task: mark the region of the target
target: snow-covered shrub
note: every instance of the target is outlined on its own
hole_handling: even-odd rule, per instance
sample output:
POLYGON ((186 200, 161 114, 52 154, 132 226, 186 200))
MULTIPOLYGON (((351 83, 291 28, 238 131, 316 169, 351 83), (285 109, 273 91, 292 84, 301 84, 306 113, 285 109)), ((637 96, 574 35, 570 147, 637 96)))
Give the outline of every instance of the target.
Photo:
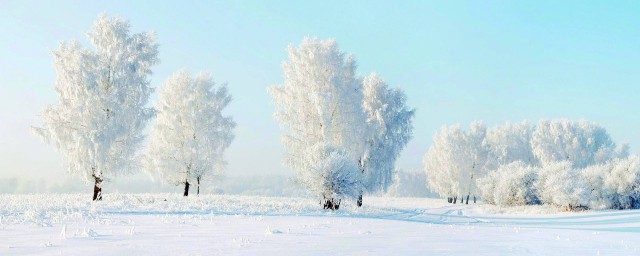
POLYGON ((597 165, 586 168, 583 172, 590 188, 592 200, 590 205, 594 208, 605 209, 635 209, 640 208, 640 157, 636 156, 632 156, 624 159, 616 159, 601 165, 597 165))
POLYGON ((502 173, 495 170, 489 172, 486 176, 478 180, 478 187, 480 192, 480 196, 484 203, 496 205, 495 196, 495 189, 497 184, 500 180, 500 176, 502 173))
POLYGON ((349 153, 345 149, 329 146, 323 143, 319 143, 311 148, 309 153, 305 155, 304 162, 311 163, 308 167, 307 171, 299 173, 298 180, 302 185, 307 187, 312 192, 325 199, 341 200, 347 198, 355 199, 363 192, 362 176, 362 172, 357 163, 349 153))
POLYGON ((609 190, 604 187, 604 182, 605 178, 611 173, 611 169, 614 165, 613 162, 606 162, 608 163, 592 165, 587 167, 582 170, 582 174, 587 184, 587 189, 590 194, 590 208, 595 209, 606 209, 613 208, 609 190))
POLYGON ((533 185, 538 192, 540 201, 544 204, 550 204, 565 207, 570 210, 589 206, 588 205, 590 193, 587 190, 587 182, 580 169, 576 169, 572 168, 572 162, 566 161, 550 163, 540 169, 537 180, 533 185))
POLYGON ((605 176, 603 188, 607 189, 605 194, 611 198, 612 203, 612 208, 625 209, 634 208, 632 209, 640 208, 640 157, 637 156, 633 156, 628 158, 614 161, 610 174, 605 176))
POLYGON ((537 168, 525 165, 521 160, 507 165, 501 165, 498 169, 487 174, 487 176, 478 180, 478 186, 481 192, 482 199, 486 203, 502 206, 513 206, 535 204, 540 204, 535 189, 533 185, 537 178, 537 168))
POLYGON ((501 166, 498 170, 491 172, 484 178, 478 181, 483 202, 503 206, 510 206, 528 204, 550 204, 563 207, 572 210, 583 208, 598 209, 635 209, 640 208, 640 156, 632 156, 624 159, 615 159, 602 164, 592 165, 582 169, 571 168, 572 163, 568 161, 553 163, 541 168, 528 166, 521 163, 515 163, 501 166))

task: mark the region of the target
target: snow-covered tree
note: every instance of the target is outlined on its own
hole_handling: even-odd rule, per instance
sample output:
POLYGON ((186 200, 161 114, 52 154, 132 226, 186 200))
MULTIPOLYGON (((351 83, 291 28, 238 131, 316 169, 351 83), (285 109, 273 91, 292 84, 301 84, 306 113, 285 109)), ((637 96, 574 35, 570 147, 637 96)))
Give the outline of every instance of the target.
POLYGON ((489 149, 483 142, 485 140, 487 129, 483 123, 479 122, 472 122, 468 133, 466 146, 468 151, 467 156, 470 161, 466 163, 472 166, 464 172, 461 180, 465 186, 463 186, 463 197, 466 193, 467 204, 468 204, 470 195, 473 195, 475 202, 476 198, 476 195, 479 194, 476 183, 477 179, 483 177, 486 173, 486 165, 489 149))
POLYGON ((94 181, 94 200, 102 200, 102 182, 116 176, 131 172, 137 165, 137 153, 143 138, 143 130, 147 122, 153 115, 152 109, 146 107, 152 88, 149 87, 149 76, 152 72, 151 67, 158 62, 158 46, 153 32, 131 34, 129 21, 101 15, 87 34, 94 49, 84 48, 76 41, 62 42, 57 50, 53 51, 55 69, 57 73, 55 87, 59 100, 58 104, 47 106, 42 115, 42 127, 34 128, 34 132, 56 148, 63 155, 69 173, 81 176, 87 182, 94 181))
POLYGON ((456 202, 458 195, 463 196, 467 195, 467 204, 470 195, 477 195, 476 180, 484 175, 488 149, 483 142, 486 132, 486 127, 477 121, 471 124, 469 132, 465 132, 460 125, 456 125, 442 128, 440 132, 434 136, 434 142, 426 154, 423 161, 428 180, 429 186, 433 191, 456 202))
POLYGON ((489 149, 486 170, 494 170, 504 165, 518 161, 522 161, 526 165, 533 166, 538 165, 538 161, 534 155, 530 143, 534 129, 534 127, 527 120, 519 123, 507 123, 488 130, 484 143, 489 149))
POLYGON ((531 144, 533 152, 543 165, 561 161, 570 161, 575 168, 583 168, 590 165, 601 163, 617 158, 625 158, 628 154, 628 145, 617 147, 604 128, 592 123, 583 120, 579 122, 575 122, 564 119, 559 120, 541 120, 537 126, 531 140, 531 144))
POLYGON ((167 182, 177 185, 184 185, 184 196, 188 196, 189 186, 195 182, 198 195, 201 182, 204 178, 209 178, 215 173, 220 173, 225 165, 223 154, 234 138, 233 131, 235 124, 231 117, 222 115, 222 111, 228 106, 232 99, 228 92, 226 85, 217 86, 209 73, 203 72, 194 77, 184 69, 168 78, 164 85, 159 92, 159 98, 156 104, 157 116, 151 135, 151 144, 148 157, 153 171, 158 171, 167 182))
POLYGON ((365 183, 366 189, 370 192, 386 191, 388 187, 392 184, 395 171, 395 163, 401 151, 411 139, 413 128, 411 122, 415 111, 406 107, 406 97, 403 91, 399 88, 389 88, 387 84, 376 74, 372 74, 363 80, 364 98, 363 107, 368 115, 367 123, 368 123, 370 135, 367 139, 367 145, 364 165, 365 183))
MULTIPOLYGON (((345 58, 345 54, 339 50, 338 46, 334 40, 305 39, 298 47, 290 46, 288 50, 289 60, 282 64, 285 79, 283 85, 268 88, 276 105, 275 117, 284 129, 282 141, 287 150, 284 163, 296 171, 298 181, 309 187, 316 187, 327 182, 316 178, 314 169, 318 167, 318 158, 308 154, 318 154, 323 150, 312 150, 318 147, 331 148, 336 150, 342 158, 349 156, 352 162, 362 168, 363 157, 367 132, 366 115, 362 108, 363 96, 361 81, 355 76, 356 64, 351 56, 345 58)), ((330 193, 317 193, 328 201, 338 202, 342 197, 352 197, 351 193, 344 193, 339 190, 334 190, 330 193)), ((326 157, 332 154, 320 154, 326 157)), ((314 190, 315 192, 328 190, 314 190)))
POLYGON ((459 183, 456 178, 460 176, 461 167, 458 164, 460 156, 459 147, 464 141, 464 132, 460 125, 442 127, 440 131, 433 136, 433 144, 429 148, 423 160, 424 168, 426 175, 429 189, 443 197, 447 197, 450 201, 453 196, 460 194, 459 183))

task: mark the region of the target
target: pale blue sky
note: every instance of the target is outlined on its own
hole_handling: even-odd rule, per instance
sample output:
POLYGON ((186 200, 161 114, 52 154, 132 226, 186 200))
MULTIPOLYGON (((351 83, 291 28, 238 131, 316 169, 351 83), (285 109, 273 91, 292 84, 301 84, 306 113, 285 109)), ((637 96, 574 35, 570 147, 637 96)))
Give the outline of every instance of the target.
POLYGON ((0 1, 0 172, 0 178, 33 176, 58 177, 63 175, 61 156, 29 133, 29 125, 38 124, 38 113, 48 104, 56 101, 53 84, 55 76, 49 51, 56 48, 59 41, 77 39, 86 44, 84 34, 101 12, 130 19, 133 32, 156 30, 160 46, 161 63, 155 67, 151 85, 158 87, 172 73, 181 68, 212 71, 217 82, 228 82, 234 100, 228 111, 237 121, 236 139, 227 153, 228 174, 276 173, 287 174, 291 172, 281 164, 282 148, 279 142, 280 131, 277 122, 272 119, 274 108, 265 87, 283 82, 280 62, 286 59, 286 45, 299 43, 304 36, 336 39, 343 51, 355 54, 361 76, 376 71, 391 85, 403 88, 408 96, 408 103, 416 109, 414 138, 400 158, 399 167, 405 169, 420 169, 423 156, 432 141, 432 136, 442 125, 482 120, 490 126, 509 121, 528 119, 535 122, 542 118, 588 119, 606 127, 616 141, 630 143, 632 152, 637 153, 640 142, 640 102, 640 1, 428 1, 316 1, 204 1, 200 2, 122 1, 0 1))

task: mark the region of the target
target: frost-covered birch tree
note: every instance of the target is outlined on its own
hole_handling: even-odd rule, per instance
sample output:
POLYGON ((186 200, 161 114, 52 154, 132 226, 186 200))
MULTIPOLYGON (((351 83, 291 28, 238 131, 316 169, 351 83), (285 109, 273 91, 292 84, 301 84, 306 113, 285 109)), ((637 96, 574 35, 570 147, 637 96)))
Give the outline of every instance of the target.
POLYGON ((184 196, 188 196, 189 186, 195 183, 199 194, 201 182, 216 173, 220 173, 225 165, 223 153, 230 145, 234 137, 233 130, 235 123, 230 116, 225 116, 221 113, 229 104, 232 99, 228 92, 226 85, 216 85, 209 73, 203 72, 194 77, 184 69, 168 78, 159 92, 159 98, 155 105, 157 112, 156 121, 152 129, 150 148, 148 157, 153 171, 159 172, 165 181, 177 185, 184 185, 184 196))
POLYGON ((466 203, 468 204, 470 196, 473 194, 474 204, 476 200, 476 197, 479 193, 477 186, 477 182, 478 178, 483 177, 486 173, 486 166, 489 149, 484 142, 486 137, 487 129, 485 125, 481 122, 471 122, 470 129, 467 135, 467 142, 466 146, 468 151, 467 156, 470 160, 469 164, 472 166, 465 172, 463 172, 462 180, 465 184, 462 196, 466 195, 466 203))
POLYGON ((93 49, 82 47, 78 41, 62 42, 57 50, 52 51, 56 73, 55 89, 59 100, 58 104, 47 106, 42 115, 42 127, 34 127, 34 132, 58 150, 63 156, 69 173, 80 176, 87 182, 94 181, 93 200, 102 200, 102 182, 118 175, 129 173, 137 166, 137 153, 143 138, 143 130, 147 122, 153 115, 152 109, 146 106, 152 90, 149 86, 149 77, 152 73, 151 67, 158 62, 158 46, 153 32, 131 34, 129 21, 122 19, 101 15, 87 34, 93 49))
POLYGON ((367 121, 369 129, 369 135, 366 142, 366 151, 364 165, 365 185, 368 192, 386 191, 388 187, 392 184, 395 172, 395 163, 400 153, 412 137, 413 128, 411 122, 415 112, 413 109, 409 109, 406 104, 406 97, 403 91, 399 88, 391 88, 376 74, 371 74, 363 80, 364 98, 363 107, 368 116, 367 121))
POLYGON ((361 81, 355 76, 356 64, 353 58, 340 51, 335 40, 304 39, 298 47, 289 46, 288 51, 289 60, 282 64, 284 75, 284 84, 268 88, 276 105, 275 117, 284 129, 282 141, 286 148, 285 164, 294 169, 298 181, 323 198, 325 208, 337 209, 342 198, 354 198, 362 194, 362 164, 367 133, 366 116, 362 108, 363 96, 361 81))

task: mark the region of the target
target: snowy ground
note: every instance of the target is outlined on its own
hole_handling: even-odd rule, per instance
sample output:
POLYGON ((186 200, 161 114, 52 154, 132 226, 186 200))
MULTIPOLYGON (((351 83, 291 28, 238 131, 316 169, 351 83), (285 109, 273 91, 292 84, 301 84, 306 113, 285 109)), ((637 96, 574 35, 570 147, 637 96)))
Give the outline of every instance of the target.
POLYGON ((369 255, 502 255, 506 254, 559 255, 640 255, 640 211, 594 211, 575 213, 564 213, 551 208, 535 207, 504 209, 479 205, 450 205, 440 199, 398 198, 365 198, 365 206, 359 209, 348 203, 335 213, 321 210, 319 203, 311 199, 210 195, 188 198, 166 194, 106 194, 103 202, 91 203, 87 194, 69 195, 0 195, 0 255, 239 255, 369 255))

